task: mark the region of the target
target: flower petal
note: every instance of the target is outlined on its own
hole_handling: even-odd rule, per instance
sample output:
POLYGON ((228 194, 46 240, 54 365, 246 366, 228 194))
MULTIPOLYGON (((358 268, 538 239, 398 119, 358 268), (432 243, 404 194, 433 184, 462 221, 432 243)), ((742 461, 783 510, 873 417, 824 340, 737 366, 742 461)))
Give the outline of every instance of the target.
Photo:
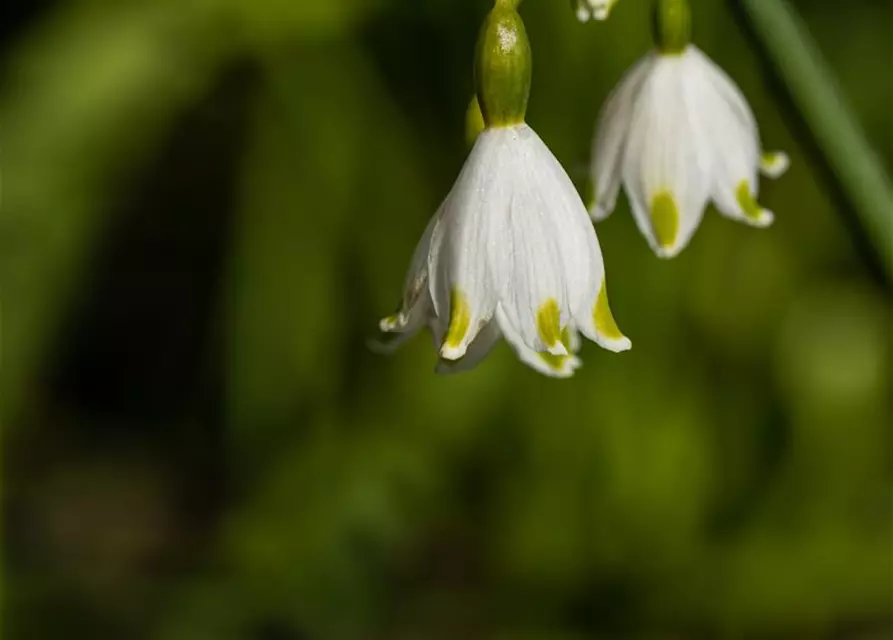
POLYGON ((753 226, 762 227, 768 226, 773 220, 773 214, 756 203, 758 188, 758 164, 751 137, 737 122, 738 116, 724 99, 717 93, 715 84, 707 81, 705 76, 699 81, 693 76, 694 91, 699 95, 700 115, 697 124, 702 144, 712 149, 712 180, 711 195, 719 211, 725 216, 753 226))
POLYGON ((735 208, 727 212, 724 207, 719 207, 720 211, 731 218, 742 221, 752 226, 759 227, 766 227, 772 224, 774 220, 774 213, 758 204, 756 197, 756 183, 751 183, 746 180, 741 180, 735 188, 735 208))
POLYGON ((717 95, 727 106, 734 119, 734 123, 748 142, 747 148, 748 154, 753 156, 755 164, 760 147, 759 133, 755 117, 745 97, 736 84, 724 70, 698 48, 691 44, 687 49, 685 57, 690 65, 699 69, 702 76, 712 87, 717 95))
MULTIPOLYGON (((599 292, 603 285, 604 271, 602 256, 595 230, 570 179, 559 162, 540 139, 532 136, 531 146, 537 147, 532 163, 536 171, 527 178, 526 184, 535 185, 551 205, 544 215, 552 220, 550 228, 562 259, 565 285, 564 297, 573 319, 566 325, 562 318, 560 331, 563 336, 565 327, 576 322, 588 337, 604 347, 614 351, 629 349, 630 341, 622 336, 611 318, 611 331, 601 320, 595 321, 595 311, 599 292)), ((576 331, 571 331, 571 337, 574 343, 570 345, 572 353, 579 348, 579 337, 576 331)), ((598 305, 601 316, 606 301, 598 305)), ((511 321, 510 314, 506 313, 506 320, 511 321)), ((552 321, 552 333, 557 332, 552 321)), ((538 364, 542 364, 542 358, 537 359, 538 364)), ((606 316, 610 318, 609 308, 606 316)), ((528 348, 534 346, 527 343, 528 348)))
POLYGON ((439 374, 452 374, 470 370, 484 359, 501 336, 499 325, 495 320, 491 320, 487 325, 482 328, 468 347, 463 357, 454 361, 443 359, 439 360, 435 370, 439 374))
POLYGON ((441 220, 433 231, 428 260, 429 288, 436 316, 449 319, 449 326, 440 349, 441 357, 451 360, 460 359, 478 332, 493 316, 497 299, 496 267, 492 248, 499 236, 508 201, 505 178, 505 141, 502 129, 489 129, 480 134, 458 178, 445 202, 441 220))
POLYGON ((757 123, 744 95, 727 74, 703 53, 695 49, 695 54, 705 71, 704 75, 727 110, 716 108, 716 114, 723 122, 715 127, 711 134, 716 141, 720 140, 719 132, 726 130, 733 141, 726 143, 726 148, 717 150, 717 183, 714 187, 713 199, 721 213, 728 217, 756 227, 767 227, 774 221, 774 214, 757 203, 756 199, 759 193, 758 172, 772 178, 780 177, 790 165, 788 155, 782 152, 760 153, 761 145, 757 123), (738 133, 735 137, 736 125, 738 133))
POLYGON ((589 203, 589 210, 594 220, 600 221, 608 217, 615 207, 622 176, 623 152, 631 123, 635 102, 642 85, 650 70, 656 57, 650 53, 629 69, 609 96, 600 113, 592 146, 591 182, 594 191, 593 202, 589 203))
POLYGON ((686 246, 700 223, 707 200, 709 187, 709 149, 700 144, 696 126, 697 107, 682 57, 660 56, 641 91, 633 118, 624 158, 623 178, 637 225, 657 255, 662 258, 672 258, 686 246))
POLYGON ((550 229, 553 233, 563 265, 564 292, 563 297, 572 316, 586 300, 590 291, 589 278, 592 248, 595 230, 575 186, 560 163, 532 129, 531 144, 536 150, 532 157, 534 169, 528 178, 530 185, 534 183, 550 206, 546 213, 551 219, 550 229))
POLYGON ((781 151, 775 151, 773 152, 765 152, 761 155, 760 162, 760 172, 767 177, 774 179, 781 177, 788 169, 790 165, 790 159, 788 155, 781 151))
POLYGON ((380 332, 416 332, 421 326, 432 311, 432 307, 430 295, 428 288, 428 261, 433 233, 439 222, 443 209, 443 203, 430 220, 414 252, 404 283, 403 297, 400 308, 396 313, 382 319, 379 324, 380 332))
POLYGON ((569 178, 533 130, 525 125, 517 126, 511 154, 503 160, 510 164, 512 193, 509 215, 510 224, 504 225, 504 232, 509 241, 500 279, 500 299, 506 316, 527 345, 535 351, 548 351, 556 355, 566 355, 566 350, 559 338, 571 315, 571 309, 582 288, 583 283, 580 276, 572 272, 581 265, 581 255, 585 256, 585 236, 576 234, 581 220, 591 227, 581 201, 569 178))
POLYGON ((588 292, 585 302, 580 308, 574 317, 574 323, 586 337, 609 351, 618 352, 627 350, 631 348, 631 342, 619 329, 613 317, 608 301, 605 280, 605 275, 602 256, 597 237, 593 234, 590 243, 591 262, 589 269, 588 292))
POLYGON ((514 328, 500 305, 497 309, 495 317, 506 341, 512 348, 520 360, 535 370, 550 377, 565 378, 572 376, 574 371, 582 365, 579 358, 574 354, 579 347, 580 341, 576 330, 570 323, 562 332, 561 340, 567 352, 564 356, 538 352, 528 346, 514 328))

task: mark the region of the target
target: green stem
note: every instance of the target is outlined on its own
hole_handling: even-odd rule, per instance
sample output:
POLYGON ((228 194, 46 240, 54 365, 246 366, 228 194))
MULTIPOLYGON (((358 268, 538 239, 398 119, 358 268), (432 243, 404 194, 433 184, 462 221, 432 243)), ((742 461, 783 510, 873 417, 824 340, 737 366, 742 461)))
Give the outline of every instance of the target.
POLYGON ((657 49, 664 55, 679 55, 683 53, 690 42, 691 32, 691 13, 687 0, 656 0, 653 7, 652 26, 654 43, 657 49))
POLYGON ((854 114, 844 99, 816 44, 792 6, 784 0, 740 0, 763 47, 775 66, 844 192, 855 209, 862 228, 877 252, 888 279, 893 281, 893 190, 879 159, 871 147, 854 114))

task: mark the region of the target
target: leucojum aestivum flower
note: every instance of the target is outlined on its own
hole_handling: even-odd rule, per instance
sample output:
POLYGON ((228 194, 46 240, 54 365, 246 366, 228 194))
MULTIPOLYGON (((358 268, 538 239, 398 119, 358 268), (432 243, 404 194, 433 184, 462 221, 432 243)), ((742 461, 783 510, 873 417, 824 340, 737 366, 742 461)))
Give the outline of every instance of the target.
POLYGON ((744 96, 731 79, 697 47, 689 42, 690 14, 686 0, 658 0, 655 7, 655 49, 628 71, 602 108, 593 145, 592 182, 595 192, 590 214, 599 222, 613 212, 621 184, 625 188, 637 226, 659 258, 674 258, 689 242, 700 223, 706 206, 711 199, 722 215, 758 228, 772 224, 774 213, 758 205, 759 174, 778 178, 790 164, 785 153, 763 153, 755 118, 744 96))
POLYGON ((425 230, 412 258, 399 311, 380 322, 381 331, 398 334, 387 348, 394 348, 426 326, 432 333, 440 357, 438 372, 465 370, 479 363, 502 336, 522 361, 541 373, 555 377, 569 377, 579 365, 580 334, 611 351, 624 351, 632 345, 616 325, 608 304, 602 253, 586 208, 564 169, 525 119, 531 76, 531 51, 525 28, 513 0, 497 0, 481 29, 475 57, 475 88, 484 126, 451 189, 425 230))

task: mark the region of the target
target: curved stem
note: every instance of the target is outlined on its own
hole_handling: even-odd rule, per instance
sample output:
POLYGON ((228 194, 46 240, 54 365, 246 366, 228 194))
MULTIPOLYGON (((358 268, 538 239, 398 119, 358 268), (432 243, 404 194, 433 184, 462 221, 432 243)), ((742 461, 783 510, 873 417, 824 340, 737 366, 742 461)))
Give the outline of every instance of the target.
POLYGON ((740 0, 742 5, 765 51, 775 66, 844 192, 856 211, 860 225, 877 252, 888 279, 893 281, 893 189, 879 159, 871 147, 854 114, 844 99, 816 44, 794 9, 786 0, 740 0))

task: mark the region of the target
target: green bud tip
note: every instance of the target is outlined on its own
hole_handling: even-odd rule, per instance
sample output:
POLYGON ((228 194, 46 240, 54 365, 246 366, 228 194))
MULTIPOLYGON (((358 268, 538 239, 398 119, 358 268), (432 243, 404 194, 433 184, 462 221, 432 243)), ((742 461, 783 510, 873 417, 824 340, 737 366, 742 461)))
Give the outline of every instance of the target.
POLYGON ((656 0, 653 11, 653 37, 655 45, 659 52, 664 55, 679 55, 683 53, 690 41, 691 31, 691 19, 690 10, 687 0, 656 0))
POLYGON ((477 44, 474 72, 476 93, 485 126, 490 127, 508 126, 524 122, 531 80, 531 54, 530 45, 522 19, 516 10, 519 0, 496 0, 495 6, 487 16, 481 29, 477 44))

